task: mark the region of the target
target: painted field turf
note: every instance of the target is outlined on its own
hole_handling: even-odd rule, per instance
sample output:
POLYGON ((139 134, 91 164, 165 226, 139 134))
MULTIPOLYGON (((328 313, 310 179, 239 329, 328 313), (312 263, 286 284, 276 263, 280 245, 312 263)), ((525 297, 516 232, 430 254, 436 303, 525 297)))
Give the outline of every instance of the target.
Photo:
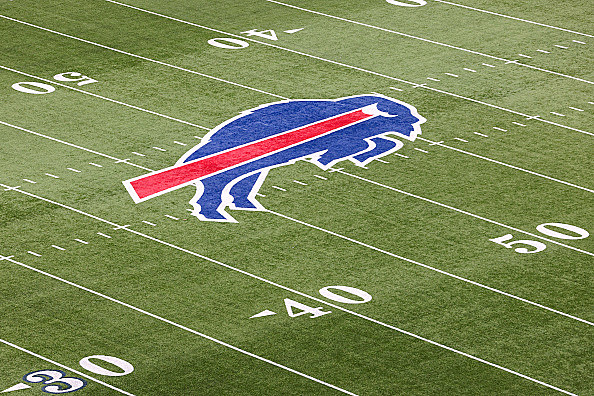
POLYGON ((300 0, 199 1, 111 0, 0 0, 0 390, 10 394, 70 393, 96 395, 594 395, 594 275, 594 67, 592 4, 586 1, 368 0, 355 2, 300 0), (201 221, 189 201, 197 192, 191 184, 136 205, 122 182, 171 167, 215 127, 249 109, 284 100, 332 100, 361 95, 375 95, 408 103, 426 120, 417 139, 360 167, 345 159, 324 170, 312 158, 271 169, 255 196, 262 210, 228 210, 236 222, 201 221))

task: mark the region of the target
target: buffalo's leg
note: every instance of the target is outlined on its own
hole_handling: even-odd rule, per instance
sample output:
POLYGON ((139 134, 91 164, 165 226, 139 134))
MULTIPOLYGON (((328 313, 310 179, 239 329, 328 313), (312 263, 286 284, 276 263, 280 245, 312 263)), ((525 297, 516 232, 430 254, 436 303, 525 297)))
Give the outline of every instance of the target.
POLYGON ((267 175, 268 171, 263 171, 251 175, 241 179, 231 187, 230 194, 233 198, 232 209, 255 210, 260 210, 263 208, 261 204, 259 204, 255 198, 255 196, 267 175))
POLYGON ((203 187, 200 195, 200 187, 198 188, 198 192, 194 198, 189 202, 195 206, 198 205, 197 210, 197 216, 203 220, 218 221, 227 221, 231 218, 225 211, 226 206, 228 206, 232 198, 222 190, 232 181, 223 173, 211 177, 208 177, 200 181, 203 187))

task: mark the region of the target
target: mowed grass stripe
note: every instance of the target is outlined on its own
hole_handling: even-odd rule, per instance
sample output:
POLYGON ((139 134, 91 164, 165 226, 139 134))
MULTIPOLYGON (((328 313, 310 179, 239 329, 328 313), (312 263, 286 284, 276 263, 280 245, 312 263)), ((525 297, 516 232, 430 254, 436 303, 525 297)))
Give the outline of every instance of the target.
POLYGON ((422 88, 467 100, 484 105, 532 119, 547 123, 578 132, 594 136, 594 133, 545 120, 537 116, 533 116, 517 111, 485 102, 446 91, 430 87, 425 84, 420 84, 400 78, 395 77, 363 68, 321 57, 258 40, 198 24, 152 11, 111 0, 103 0, 105 1, 167 19, 223 34, 251 42, 255 42, 267 46, 275 48, 311 58, 373 75, 414 86, 416 88, 422 88))
MULTIPOLYGON (((142 237, 187 253, 244 274, 272 285, 319 302, 334 308, 415 338, 433 345, 508 373, 568 395, 577 396, 575 394, 547 383, 483 359, 399 328, 344 308, 340 306, 295 290, 239 269, 202 255, 131 229, 129 227, 120 225, 61 203, 12 187, 0 184, 1 186, 13 191, 50 203, 110 225, 142 237)), ((92 290, 39 270, 9 258, 7 260, 71 285, 155 318, 223 345, 258 359, 282 368, 335 389, 342 390, 339 388, 276 363, 260 357, 176 323, 92 290)), ((353 394, 347 391, 342 393, 353 394)))

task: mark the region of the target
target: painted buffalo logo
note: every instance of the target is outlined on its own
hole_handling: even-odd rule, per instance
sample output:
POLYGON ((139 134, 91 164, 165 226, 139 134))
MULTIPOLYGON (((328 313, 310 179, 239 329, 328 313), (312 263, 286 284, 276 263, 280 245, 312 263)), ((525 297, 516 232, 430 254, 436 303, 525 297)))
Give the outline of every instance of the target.
POLYGON ((364 166, 369 162, 400 149, 404 144, 392 135, 412 141, 421 133, 420 126, 425 120, 412 105, 381 95, 361 95, 333 100, 290 100, 266 104, 244 112, 213 129, 204 137, 201 143, 190 150, 172 167, 132 179, 123 182, 134 201, 138 203, 187 185, 196 185, 197 192, 190 202, 194 208, 193 214, 201 220, 210 221, 234 222, 233 217, 227 213, 226 209, 261 211, 266 209, 256 200, 256 194, 264 182, 268 173, 272 168, 293 164, 298 160, 307 159, 325 171, 340 161, 348 160, 359 166, 364 166))

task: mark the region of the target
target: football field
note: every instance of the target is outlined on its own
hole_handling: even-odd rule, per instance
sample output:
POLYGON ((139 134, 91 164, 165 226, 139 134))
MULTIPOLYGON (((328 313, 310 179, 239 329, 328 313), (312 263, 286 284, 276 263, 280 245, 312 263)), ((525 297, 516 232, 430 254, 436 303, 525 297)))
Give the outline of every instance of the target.
POLYGON ((330 0, 182 0, 0 0, 0 392, 9 395, 59 394, 122 395, 594 395, 594 5, 591 1, 383 0, 344 1, 330 0))

